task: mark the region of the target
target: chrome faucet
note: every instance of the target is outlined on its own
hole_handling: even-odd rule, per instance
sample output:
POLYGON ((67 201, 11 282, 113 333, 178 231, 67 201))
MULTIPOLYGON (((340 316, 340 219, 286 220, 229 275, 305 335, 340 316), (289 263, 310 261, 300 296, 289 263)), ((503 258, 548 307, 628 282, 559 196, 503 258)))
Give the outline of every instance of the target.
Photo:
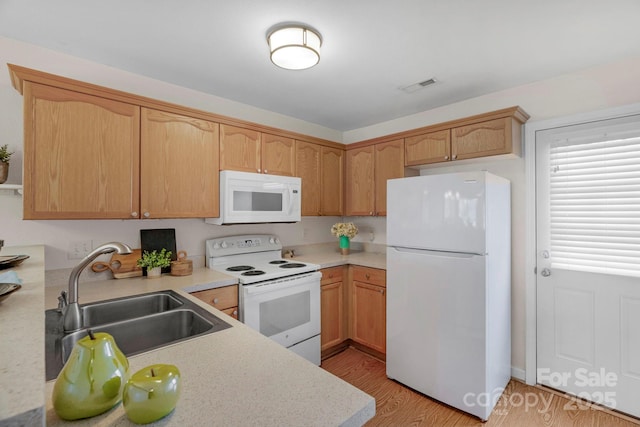
POLYGON ((62 291, 59 301, 59 306, 62 310, 64 330, 66 332, 72 332, 82 328, 82 317, 78 301, 78 293, 79 277, 82 271, 96 258, 100 255, 114 252, 125 255, 132 253, 131 247, 118 242, 109 242, 98 247, 91 252, 74 268, 70 274, 68 292, 62 291))

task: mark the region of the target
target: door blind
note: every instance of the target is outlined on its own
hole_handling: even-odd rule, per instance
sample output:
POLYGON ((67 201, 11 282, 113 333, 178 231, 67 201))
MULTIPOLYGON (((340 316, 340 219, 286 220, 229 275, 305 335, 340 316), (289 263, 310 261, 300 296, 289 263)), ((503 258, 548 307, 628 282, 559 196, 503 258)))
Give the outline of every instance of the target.
POLYGON ((640 130, 634 136, 621 138, 609 138, 605 135, 588 141, 558 140, 550 143, 550 244, 552 266, 573 270, 640 277, 640 130))

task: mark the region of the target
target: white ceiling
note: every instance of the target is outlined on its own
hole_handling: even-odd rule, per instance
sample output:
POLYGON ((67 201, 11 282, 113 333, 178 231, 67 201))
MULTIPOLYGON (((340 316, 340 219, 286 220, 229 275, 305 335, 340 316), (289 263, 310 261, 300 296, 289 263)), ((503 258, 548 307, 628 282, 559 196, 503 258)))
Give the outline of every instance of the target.
POLYGON ((0 0, 0 35, 47 48, 300 119, 340 131, 356 129, 510 87, 640 55, 640 1, 634 0, 197 0, 0 0), (316 67, 302 71, 289 71, 275 67, 269 59, 266 35, 269 29, 282 22, 305 23, 319 30, 323 38, 321 61, 316 67), (438 84, 407 94, 402 88, 435 76, 438 84))

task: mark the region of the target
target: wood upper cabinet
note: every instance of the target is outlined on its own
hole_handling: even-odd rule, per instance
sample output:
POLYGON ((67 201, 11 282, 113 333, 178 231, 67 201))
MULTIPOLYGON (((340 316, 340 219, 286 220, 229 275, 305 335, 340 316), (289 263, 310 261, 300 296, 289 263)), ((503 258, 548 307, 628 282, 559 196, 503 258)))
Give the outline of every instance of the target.
POLYGON ((374 154, 373 145, 350 150, 346 152, 346 215, 349 216, 366 216, 373 215, 375 210, 374 189, 375 185, 374 178, 374 154))
POLYGON ((390 179, 404 177, 404 141, 402 139, 374 145, 375 159, 374 173, 375 179, 375 216, 385 216, 387 212, 387 180, 390 179))
POLYGON ((405 138, 405 166, 413 166, 441 162, 450 160, 451 156, 451 131, 448 129, 405 138))
POLYGON ((342 150, 302 141, 296 141, 296 154, 295 158, 296 170, 295 175, 302 179, 302 216, 333 215, 343 215, 343 201, 344 151, 342 150))
POLYGON ((295 141, 291 138, 287 138, 229 125, 220 125, 220 170, 233 170, 258 173, 293 176, 295 171, 295 141))
POLYGON ((129 218, 139 211, 139 150, 140 108, 135 105, 30 82, 24 82, 25 117, 24 170, 24 219, 58 219, 129 218))
POLYGON ((344 213, 344 150, 330 147, 323 146, 321 152, 321 215, 334 216, 342 216, 344 213))
POLYGON ((529 118, 528 114, 518 107, 512 107, 435 126, 435 130, 429 132, 426 128, 425 133, 405 138, 405 166, 416 166, 433 163, 467 159, 505 154, 521 155, 521 139, 522 125, 529 118))
POLYGON ((460 160, 516 152, 517 155, 520 151, 520 130, 521 126, 510 117, 507 117, 458 127, 451 129, 451 149, 452 159, 460 160))
POLYGON ((322 274, 321 285, 321 350, 323 351, 340 344, 345 340, 345 335, 344 331, 346 326, 344 319, 344 287, 343 276, 344 266, 339 266, 320 270, 322 274))
POLYGON ((219 124, 204 120, 142 107, 141 136, 141 209, 143 218, 164 218, 215 217, 219 216, 219 124))
POLYGON ((261 171, 261 133, 256 131, 229 125, 220 125, 220 170, 233 170, 257 173, 261 171))
POLYGON ((382 353, 386 353, 386 271, 382 270, 358 266, 351 266, 352 280, 351 289, 352 293, 351 328, 351 336, 354 341, 382 353))
POLYGON ((404 140, 397 140, 368 146, 347 151, 347 216, 386 215, 386 183, 388 179, 404 177, 404 140))
POLYGON ((295 143, 294 139, 263 133, 262 136, 261 164, 262 173, 276 175, 294 176, 295 172, 295 143))

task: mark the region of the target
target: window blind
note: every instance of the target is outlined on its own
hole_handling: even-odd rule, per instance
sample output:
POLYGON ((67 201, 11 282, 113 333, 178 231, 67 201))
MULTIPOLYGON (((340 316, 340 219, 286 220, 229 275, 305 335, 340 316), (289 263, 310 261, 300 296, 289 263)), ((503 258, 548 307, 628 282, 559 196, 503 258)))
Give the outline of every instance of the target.
POLYGON ((574 270, 630 276, 640 276, 640 131, 637 136, 608 140, 604 134, 596 141, 580 142, 565 140, 552 141, 550 147, 550 245, 552 266, 574 270))

